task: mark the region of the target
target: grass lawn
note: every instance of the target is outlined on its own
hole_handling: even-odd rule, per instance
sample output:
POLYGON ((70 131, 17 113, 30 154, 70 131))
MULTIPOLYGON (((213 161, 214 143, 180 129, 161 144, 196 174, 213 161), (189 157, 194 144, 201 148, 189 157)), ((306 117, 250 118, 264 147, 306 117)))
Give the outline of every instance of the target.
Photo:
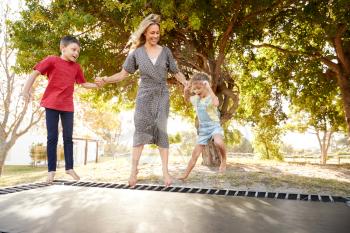
POLYGON ((5 166, 3 173, 0 179, 0 186, 9 186, 22 183, 29 183, 33 182, 42 181, 43 177, 45 177, 47 172, 47 168, 45 167, 34 167, 30 166, 10 165, 9 166, 5 166))
MULTIPOLYGON (((169 168, 170 172, 174 177, 174 185, 180 186, 197 187, 208 187, 224 189, 233 189, 261 191, 319 194, 338 195, 350 197, 350 165, 328 165, 324 166, 316 165, 290 163, 274 161, 264 161, 251 159, 229 158, 227 171, 223 174, 218 173, 216 168, 212 168, 201 165, 201 161, 199 161, 187 180, 184 182, 175 179, 185 170, 189 157, 183 156, 171 156, 169 160, 169 168)), ((76 166, 75 170, 85 181, 127 183, 130 170, 130 156, 123 156, 113 160, 112 158, 101 158, 99 163, 90 163, 85 166, 76 166)), ((0 186, 11 186, 25 183, 45 181, 47 169, 46 167, 15 166, 5 166, 4 172, 0 179, 0 186)), ((149 156, 145 155, 141 157, 139 166, 140 170, 138 175, 139 183, 152 184, 162 184, 161 162, 158 155, 149 156)), ((56 179, 71 179, 64 172, 64 167, 61 166, 57 171, 56 179)))

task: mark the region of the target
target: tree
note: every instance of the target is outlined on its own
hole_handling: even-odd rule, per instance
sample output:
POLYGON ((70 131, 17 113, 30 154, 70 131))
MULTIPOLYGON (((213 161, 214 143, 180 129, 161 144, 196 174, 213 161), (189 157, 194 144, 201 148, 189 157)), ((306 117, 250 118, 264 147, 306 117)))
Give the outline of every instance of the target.
MULTIPOLYGON (((344 112, 341 106, 341 98, 338 93, 338 89, 335 83, 329 82, 322 77, 316 78, 318 77, 304 75, 303 78, 310 80, 309 84, 304 86, 304 90, 298 90, 294 89, 295 93, 293 94, 291 99, 293 102, 292 113, 295 117, 291 117, 292 121, 297 122, 292 128, 293 128, 300 132, 308 132, 316 135, 320 147, 321 157, 320 164, 326 164, 332 136, 335 132, 343 131, 346 127, 344 119, 344 112)), ((311 66, 308 70, 312 70, 311 66)))
POLYGON ((282 160, 283 158, 283 154, 282 156, 281 149, 282 143, 280 139, 281 131, 281 129, 277 127, 269 127, 269 125, 266 125, 262 124, 254 128, 254 140, 253 144, 254 150, 259 156, 260 158, 265 159, 273 159, 282 160))
MULTIPOLYGON (((187 76, 196 71, 204 71, 212 76, 212 86, 220 101, 221 120, 223 124, 231 120, 238 106, 239 92, 235 80, 233 68, 227 59, 233 54, 241 54, 250 40, 262 40, 263 26, 267 19, 289 8, 297 0, 275 1, 271 0, 263 1, 258 0, 244 1, 231 0, 227 1, 207 1, 203 0, 187 1, 147 1, 143 0, 129 1, 96 0, 87 2, 80 0, 67 0, 54 1, 46 7, 35 0, 27 0, 28 10, 22 12, 22 19, 13 23, 13 42, 19 50, 18 60, 22 71, 28 70, 33 65, 32 60, 38 60, 47 55, 55 53, 59 39, 63 34, 73 34, 78 36, 84 46, 81 55, 80 62, 83 66, 88 77, 92 77, 96 74, 110 74, 119 69, 125 58, 124 50, 127 39, 138 23, 149 13, 159 13, 162 17, 162 28, 163 32, 162 43, 171 48, 182 70, 187 76)), ((109 98, 113 96, 120 96, 119 100, 133 104, 135 96, 135 79, 130 79, 120 84, 118 88, 111 86, 97 94, 109 98)), ((174 79, 170 79, 172 104, 172 108, 186 116, 194 115, 188 111, 189 107, 184 105, 182 96, 176 93, 182 93, 181 86, 175 83, 174 79)))
POLYGON ((251 125, 252 130, 254 134, 254 139, 253 144, 254 152, 264 159, 282 159, 281 146, 281 142, 280 137, 284 134, 283 125, 288 118, 283 109, 283 101, 287 96, 286 91, 281 87, 280 82, 277 82, 279 75, 276 71, 276 67, 279 67, 280 59, 270 51, 261 49, 262 50, 248 51, 239 57, 230 58, 236 63, 237 83, 240 88, 240 105, 237 111, 237 117, 241 125, 247 124, 251 125))
MULTIPOLYGON (((332 135, 336 132, 345 131, 346 127, 346 123, 344 120, 344 112, 342 109, 342 100, 336 77, 328 74, 328 78, 325 78, 325 68, 318 60, 308 60, 300 59, 295 55, 287 55, 283 57, 278 56, 279 58, 275 68, 270 72, 271 76, 276 81, 276 86, 279 90, 286 98, 290 113, 288 118, 290 119, 289 124, 286 129, 296 130, 303 133, 307 131, 316 135, 319 142, 321 154, 321 163, 325 164, 327 159, 327 155, 332 135)), ((270 51, 264 54, 265 59, 272 60, 267 57, 271 56, 270 51)))
POLYGON ((251 143, 246 137, 242 137, 241 140, 240 144, 237 145, 233 147, 232 151, 238 153, 253 153, 254 151, 251 143))
POLYGON ((299 111, 297 113, 293 112, 294 116, 292 119, 295 121, 297 118, 297 123, 288 129, 293 129, 301 133, 307 132, 316 136, 319 144, 320 152, 320 164, 326 164, 328 157, 328 152, 331 145, 331 141, 333 134, 339 131, 339 123, 344 124, 343 118, 338 118, 338 123, 334 122, 335 118, 333 113, 326 112, 325 109, 321 109, 317 113, 313 112, 313 113, 306 112, 305 110, 299 111))
POLYGON ((20 91, 25 79, 25 77, 17 76, 13 70, 13 63, 16 52, 9 40, 8 19, 9 15, 11 12, 7 3, 3 3, 4 11, 1 20, 2 27, 0 33, 2 43, 0 49, 0 110, 0 177, 1 175, 6 157, 9 151, 20 137, 26 133, 27 133, 30 128, 40 121, 43 114, 43 112, 38 105, 25 102, 19 97, 20 91))
POLYGON ((294 149, 293 146, 289 144, 285 143, 283 143, 282 148, 281 148, 283 153, 287 155, 291 155, 296 153, 295 147, 294 149))
POLYGON ((346 135, 340 134, 341 135, 336 135, 333 141, 332 146, 332 150, 337 152, 340 153, 344 153, 348 154, 350 152, 348 152, 350 147, 350 143, 346 135))
POLYGON ((118 111, 112 101, 105 102, 99 101, 99 104, 96 104, 92 101, 90 96, 85 92, 80 95, 81 99, 84 104, 81 104, 81 110, 82 118, 86 124, 89 129, 104 140, 105 140, 107 144, 105 148, 107 153, 111 155, 116 152, 122 130, 120 121, 118 117, 118 111))
MULTIPOLYGON (((331 82, 335 80, 339 92, 341 96, 344 114, 350 136, 350 13, 350 2, 346 0, 337 0, 333 1, 323 0, 303 0, 297 2, 275 16, 270 18, 267 26, 265 30, 265 39, 264 43, 257 43, 251 42, 255 48, 267 47, 273 49, 279 53, 282 58, 288 57, 290 61, 294 60, 294 64, 301 62, 305 64, 304 68, 316 61, 320 63, 324 68, 323 77, 326 81, 331 82)), ((295 68, 293 71, 298 72, 295 68)))

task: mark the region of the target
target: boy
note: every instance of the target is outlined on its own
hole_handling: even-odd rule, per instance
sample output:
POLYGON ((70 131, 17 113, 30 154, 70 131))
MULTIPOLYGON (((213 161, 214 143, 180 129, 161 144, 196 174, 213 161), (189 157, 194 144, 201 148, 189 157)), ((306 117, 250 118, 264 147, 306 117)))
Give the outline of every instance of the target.
POLYGON ((194 167, 199 156, 202 152, 205 146, 212 137, 214 139, 214 143, 218 148, 221 154, 221 162, 219 170, 220 172, 224 172, 226 169, 226 150, 225 145, 223 139, 223 130, 220 125, 219 112, 217 108, 219 104, 219 100, 212 90, 209 84, 209 78, 206 74, 202 73, 197 73, 191 78, 192 92, 196 95, 190 96, 190 85, 186 85, 184 91, 185 101, 190 101, 195 108, 199 122, 197 145, 195 147, 192 153, 192 156, 189 162, 186 170, 184 174, 179 178, 184 181, 188 176, 194 167))
POLYGON ((76 62, 80 52, 80 44, 78 40, 71 36, 66 36, 61 39, 60 44, 61 56, 49 56, 35 65, 34 70, 29 77, 24 87, 22 94, 27 102, 30 100, 31 93, 31 88, 36 78, 40 75, 46 75, 48 79, 48 84, 41 101, 40 105, 45 108, 46 116, 47 138, 48 173, 47 183, 52 183, 54 179, 56 169, 57 157, 58 127, 59 118, 61 118, 63 133, 65 164, 66 173, 73 177, 74 180, 79 180, 80 178, 73 169, 73 143, 72 139, 74 110, 73 101, 74 84, 76 83, 88 89, 97 88, 97 84, 86 82, 83 72, 79 64, 76 62))

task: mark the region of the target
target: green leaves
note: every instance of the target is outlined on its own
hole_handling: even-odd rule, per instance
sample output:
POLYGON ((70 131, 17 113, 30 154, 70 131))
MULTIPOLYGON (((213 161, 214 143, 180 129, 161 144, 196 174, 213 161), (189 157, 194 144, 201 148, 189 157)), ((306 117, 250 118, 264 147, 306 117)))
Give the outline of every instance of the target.
POLYGON ((189 23, 190 27, 194 30, 199 30, 201 26, 201 21, 198 16, 194 13, 189 17, 189 23))
MULTIPOLYGON (((345 25, 345 33, 341 38, 342 47, 348 56, 350 32, 350 2, 346 0, 327 1, 323 0, 282 1, 264 0, 241 1, 231 0, 219 1, 189 0, 177 1, 145 0, 127 1, 105 0, 58 0, 44 6, 35 0, 27 0, 28 10, 22 12, 22 19, 12 23, 12 44, 18 49, 17 72, 29 72, 34 64, 47 55, 59 54, 58 44, 61 37, 66 34, 77 35, 83 45, 79 60, 89 81, 98 75, 110 75, 119 72, 127 54, 123 52, 130 35, 147 14, 156 13, 161 15, 161 44, 170 47, 182 71, 189 77, 196 71, 205 71, 211 75, 219 86, 217 91, 222 103, 230 96, 239 95, 239 107, 236 112, 235 120, 256 126, 257 142, 256 147, 263 148, 263 138, 278 142, 278 137, 284 133, 282 129, 287 120, 288 111, 307 112, 308 124, 318 125, 326 118, 328 123, 337 126, 343 116, 336 76, 330 74, 329 67, 322 62, 320 58, 335 59, 337 54, 334 45, 334 38, 340 25, 345 25), (258 44, 269 45, 263 47, 258 44)), ((116 85, 108 85, 102 89, 90 94, 93 101, 107 100, 116 97, 117 102, 129 108, 133 106, 136 97, 138 74, 116 85)), ((194 119, 194 111, 190 105, 184 103, 181 86, 171 78, 169 82, 172 111, 187 117, 194 119)), ((279 157, 278 152, 279 142, 269 147, 274 148, 275 157, 279 157)))

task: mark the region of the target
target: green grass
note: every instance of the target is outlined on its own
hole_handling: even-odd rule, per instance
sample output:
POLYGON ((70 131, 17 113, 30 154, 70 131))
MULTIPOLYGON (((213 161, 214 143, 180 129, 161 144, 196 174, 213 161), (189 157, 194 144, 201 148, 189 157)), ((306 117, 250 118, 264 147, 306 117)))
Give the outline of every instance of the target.
POLYGON ((4 170, 2 175, 0 178, 0 187, 8 186, 25 183, 39 182, 44 181, 42 177, 46 177, 47 169, 47 167, 41 167, 23 166, 13 165, 9 165, 4 167, 4 170))
MULTIPOLYGON (((350 196, 350 167, 347 165, 342 166, 338 165, 325 166, 305 164, 297 164, 274 161, 248 159, 228 158, 228 170, 223 174, 217 172, 217 168, 211 168, 201 165, 199 161, 184 184, 180 181, 174 180, 174 185, 182 185, 192 187, 205 187, 229 189, 235 189, 263 191, 271 191, 326 194, 333 195, 350 196)), ((105 157, 100 159, 98 164, 90 163, 85 166, 77 166, 76 170, 81 177, 85 180, 99 182, 127 183, 130 170, 130 158, 126 157, 121 157, 114 159, 105 157)), ((0 186, 10 186, 18 184, 37 182, 41 182, 46 180, 47 167, 15 166, 5 166, 4 172, 0 179, 0 186)), ((162 184, 161 167, 160 161, 152 159, 148 160, 147 155, 143 155, 140 162, 139 183, 156 184, 162 184)), ((186 161, 180 156, 171 156, 169 162, 169 169, 174 177, 180 176, 183 172, 186 166, 186 161)), ((56 179, 71 179, 64 172, 64 167, 61 166, 57 171, 56 179)))

